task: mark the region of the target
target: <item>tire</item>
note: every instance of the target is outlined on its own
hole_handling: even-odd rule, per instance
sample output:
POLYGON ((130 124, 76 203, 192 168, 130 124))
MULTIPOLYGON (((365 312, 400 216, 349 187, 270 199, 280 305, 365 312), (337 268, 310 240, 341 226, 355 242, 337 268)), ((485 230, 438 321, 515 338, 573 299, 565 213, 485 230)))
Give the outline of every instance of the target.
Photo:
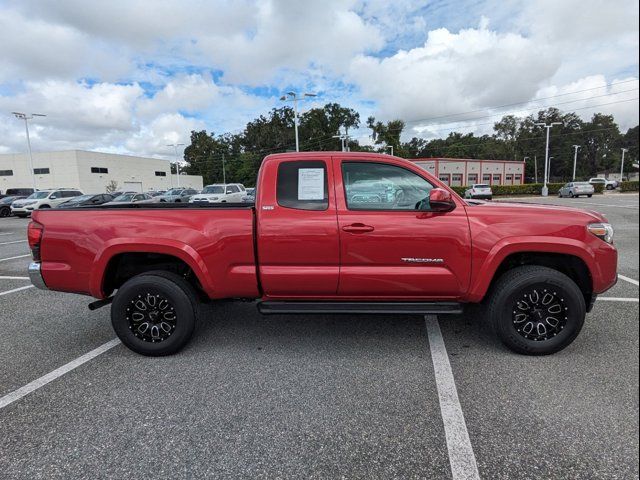
POLYGON ((574 281, 562 273, 546 267, 538 266, 521 266, 508 271, 500 277, 492 288, 487 304, 487 317, 494 330, 503 344, 516 353, 528 355, 547 355, 560 351, 572 343, 582 329, 586 313, 586 308, 584 296, 574 281), (545 303, 547 295, 553 298, 545 303), (531 308, 525 310, 524 305, 531 308))
POLYGON ((181 276, 170 272, 160 271, 152 271, 135 276, 123 284, 116 293, 111 310, 111 319, 113 327, 120 340, 131 350, 142 355, 151 356, 164 356, 174 354, 183 348, 190 340, 196 327, 198 308, 198 302, 196 293, 192 286, 181 276), (166 306, 162 307, 162 301, 166 301, 166 306))
POLYGON ((592 194, 588 194, 587 196, 588 198, 592 198, 593 195, 592 194))
POLYGON ((16 217, 21 218, 25 218, 28 216, 25 214, 14 214, 16 217))
POLYGON ((611 185, 606 185, 606 189, 608 190, 612 190, 615 188, 611 185))
POLYGON ((11 213, 9 208, 4 208, 0 209, 0 218, 9 217, 11 213))

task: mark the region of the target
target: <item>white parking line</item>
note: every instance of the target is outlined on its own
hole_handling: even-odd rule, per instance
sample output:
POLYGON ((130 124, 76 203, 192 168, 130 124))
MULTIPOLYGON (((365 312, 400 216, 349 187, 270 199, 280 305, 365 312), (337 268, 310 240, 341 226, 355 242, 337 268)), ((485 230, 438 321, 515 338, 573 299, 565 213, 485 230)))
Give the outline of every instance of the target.
POLYGON ((632 206, 617 204, 619 205, 609 204, 596 203, 588 202, 582 202, 574 200, 572 202, 575 204, 579 204, 587 206, 594 205, 599 206, 603 206, 621 208, 635 209, 638 210, 639 206, 632 206))
POLYGON ((0 280, 29 280, 29 277, 13 276, 0 276, 0 280))
POLYGON ((26 240, 18 240, 18 241, 0 242, 0 245, 7 245, 11 244, 24 243, 28 241, 26 240))
POLYGON ((10 257, 4 258, 0 258, 0 262, 8 261, 22 258, 29 257, 32 255, 30 254, 24 254, 26 255, 22 255, 10 257))
POLYGON ((447 352, 436 315, 426 315, 425 321, 435 374, 436 383, 441 411, 443 421, 450 464, 454 480, 475 480, 480 478, 474 453, 470 441, 453 376, 447 352))
POLYGON ((49 373, 8 394, 0 398, 0 409, 1 409, 22 398, 32 392, 38 389, 87 362, 121 343, 119 339, 113 339, 97 348, 56 369, 49 373))
POLYGON ((623 275, 618 274, 618 278, 633 284, 637 286, 639 286, 639 281, 623 275))
POLYGON ((3 233, 0 233, 0 236, 6 236, 15 234, 17 232, 7 232, 3 233))
POLYGON ((25 286, 21 287, 6 291, 0 292, 0 296, 8 295, 9 294, 24 290, 35 287, 32 285, 27 285, 29 286, 25 286))
POLYGON ((613 297, 599 297, 598 296, 597 301, 603 301, 620 302, 624 302, 639 303, 639 299, 637 298, 633 298, 613 297))

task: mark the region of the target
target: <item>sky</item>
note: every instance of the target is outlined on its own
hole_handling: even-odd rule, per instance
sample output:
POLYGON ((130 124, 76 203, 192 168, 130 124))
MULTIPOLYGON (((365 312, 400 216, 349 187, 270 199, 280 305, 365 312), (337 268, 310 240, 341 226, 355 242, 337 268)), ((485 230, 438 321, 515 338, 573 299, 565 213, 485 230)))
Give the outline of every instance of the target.
MULTIPOLYGON (((24 125, 10 114, 15 111, 48 115, 29 122, 34 151, 81 149, 169 158, 174 154, 168 143, 189 143, 190 130, 239 133, 248 121, 284 104, 278 99, 285 91, 312 92, 318 95, 299 104, 302 111, 333 101, 358 110, 363 121, 371 114, 379 120, 404 119, 407 123, 405 137, 419 136, 429 138, 445 136, 451 131, 487 133, 503 114, 527 115, 552 105, 588 120, 595 111, 613 114, 623 131, 638 124, 639 20, 638 0, 421 0, 327 0, 319 1, 273 0, 112 0, 108 2, 0 0, 0 154, 26 150, 24 125)), ((366 127, 354 132, 360 142, 370 143, 366 127)))

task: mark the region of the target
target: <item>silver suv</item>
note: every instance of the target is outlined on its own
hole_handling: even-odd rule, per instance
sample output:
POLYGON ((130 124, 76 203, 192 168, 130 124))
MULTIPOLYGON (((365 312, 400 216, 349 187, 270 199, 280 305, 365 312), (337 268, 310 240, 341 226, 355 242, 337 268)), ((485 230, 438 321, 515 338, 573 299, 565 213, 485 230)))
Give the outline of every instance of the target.
POLYGON ((48 208, 52 208, 72 198, 83 195, 82 191, 75 189, 71 189, 61 188, 53 190, 40 190, 33 193, 24 199, 13 202, 11 206, 11 210, 12 214, 18 217, 24 218, 30 215, 34 210, 48 208))

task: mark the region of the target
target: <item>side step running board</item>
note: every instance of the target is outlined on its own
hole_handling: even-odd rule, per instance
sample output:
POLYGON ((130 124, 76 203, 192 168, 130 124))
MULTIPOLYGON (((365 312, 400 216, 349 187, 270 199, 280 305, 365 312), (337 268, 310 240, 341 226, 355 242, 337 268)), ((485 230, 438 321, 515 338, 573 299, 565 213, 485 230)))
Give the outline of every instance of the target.
POLYGON ((463 304, 456 302, 348 302, 338 301, 328 302, 306 301, 264 301, 258 303, 257 307, 260 313, 267 315, 272 314, 461 314, 463 310, 463 304))

